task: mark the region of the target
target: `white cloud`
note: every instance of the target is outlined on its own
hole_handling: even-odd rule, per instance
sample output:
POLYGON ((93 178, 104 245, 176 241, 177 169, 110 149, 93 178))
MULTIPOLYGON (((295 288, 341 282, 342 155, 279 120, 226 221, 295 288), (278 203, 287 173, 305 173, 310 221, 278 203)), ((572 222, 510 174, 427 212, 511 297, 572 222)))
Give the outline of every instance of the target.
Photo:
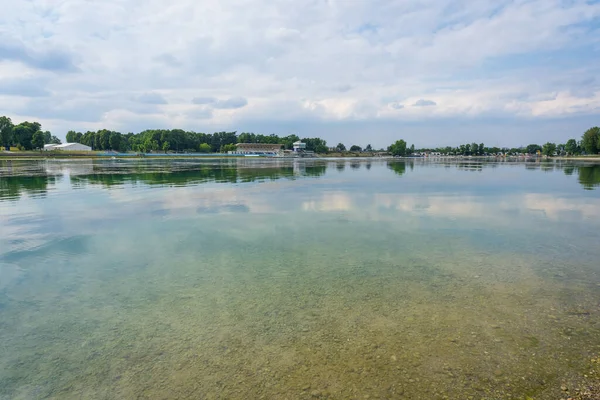
POLYGON ((468 118, 498 115, 509 118, 543 118, 599 114, 600 106, 600 83, 595 77, 600 73, 595 22, 600 15, 600 4, 582 0, 480 1, 423 0, 416 2, 384 0, 359 1, 268 2, 264 0, 208 0, 201 2, 182 0, 168 4, 159 1, 107 0, 100 2, 77 0, 52 3, 42 0, 7 3, 0 18, 0 72, 3 79, 28 77, 20 83, 0 82, 0 107, 12 113, 13 120, 36 116, 46 127, 66 132, 76 120, 88 123, 76 129, 92 129, 97 125, 135 130, 132 121, 149 126, 158 120, 171 127, 235 127, 241 129, 250 122, 259 127, 273 120, 296 124, 309 121, 325 124, 335 121, 408 121, 426 123, 432 118, 468 118), (76 107, 60 106, 65 99, 73 101, 76 107), (190 109, 190 101, 207 107, 190 109), (15 105, 15 97, 26 98, 15 105))

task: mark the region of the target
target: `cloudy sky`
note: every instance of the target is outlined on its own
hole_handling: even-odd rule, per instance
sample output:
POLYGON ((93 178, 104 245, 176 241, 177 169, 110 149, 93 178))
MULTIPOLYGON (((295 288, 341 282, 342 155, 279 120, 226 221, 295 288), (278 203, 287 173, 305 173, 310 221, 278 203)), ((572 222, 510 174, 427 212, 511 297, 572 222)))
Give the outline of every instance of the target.
POLYGON ((401 137, 418 146, 449 145, 475 141, 491 145, 518 145, 579 137, 586 128, 600 124, 600 1, 566 0, 412 0, 172 0, 2 0, 0 19, 0 115, 9 115, 14 121, 37 120, 62 139, 69 129, 82 131, 106 128, 124 132, 155 128, 179 128, 208 132, 227 129, 260 133, 297 134, 304 137, 321 136, 331 143, 384 146, 401 137))

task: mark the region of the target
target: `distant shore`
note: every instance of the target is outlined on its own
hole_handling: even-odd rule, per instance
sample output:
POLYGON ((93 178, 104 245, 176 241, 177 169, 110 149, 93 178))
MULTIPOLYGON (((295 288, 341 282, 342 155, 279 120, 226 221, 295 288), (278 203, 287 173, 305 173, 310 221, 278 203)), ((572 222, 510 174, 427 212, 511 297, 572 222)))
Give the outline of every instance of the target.
POLYGON ((451 156, 407 157, 394 157, 390 155, 381 155, 381 153, 351 152, 339 153, 317 154, 315 158, 277 157, 249 157, 241 155, 232 154, 206 153, 191 153, 187 154, 175 153, 155 153, 145 154, 127 153, 110 154, 103 152, 49 152, 29 151, 9 152, 5 151, 0 153, 0 159, 59 159, 82 158, 107 159, 115 158, 120 159, 152 159, 156 158, 163 159, 195 158, 208 159, 227 159, 231 158, 240 159, 252 158, 265 159, 312 159, 345 158, 354 159, 359 158, 374 159, 423 160, 463 160, 486 161, 513 160, 541 160, 580 161, 600 161, 600 156, 580 156, 554 157, 516 156, 501 157, 495 156, 451 156))

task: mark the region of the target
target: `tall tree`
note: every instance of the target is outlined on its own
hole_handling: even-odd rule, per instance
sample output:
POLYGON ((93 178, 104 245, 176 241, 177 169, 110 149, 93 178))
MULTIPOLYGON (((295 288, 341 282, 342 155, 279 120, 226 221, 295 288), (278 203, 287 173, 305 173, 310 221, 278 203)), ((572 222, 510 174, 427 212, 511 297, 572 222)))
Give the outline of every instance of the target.
POLYGON ((570 155, 578 154, 580 152, 579 151, 576 139, 569 139, 566 143, 565 147, 565 151, 570 155))
POLYGON ((43 132, 44 139, 44 143, 47 144, 51 143, 52 135, 50 131, 47 131, 43 132))
POLYGON ((369 152, 373 151, 371 144, 369 144, 365 147, 365 151, 369 152))
POLYGON ((31 144, 34 149, 42 149, 44 148, 45 140, 45 133, 39 130, 32 135, 31 144))
POLYGON ((395 143, 388 147, 388 152, 395 156, 405 156, 406 154, 406 147, 407 145, 405 141, 401 139, 401 140, 396 141, 395 143))
POLYGON ((362 150, 363 149, 359 146, 357 145, 353 145, 350 147, 350 151, 357 152, 361 152, 362 150))
POLYGON ((529 154, 537 154, 538 151, 542 152, 542 148, 540 145, 535 144, 531 144, 526 147, 528 155, 529 154))
MULTIPOLYGON (((31 122, 25 121, 15 126, 13 130, 14 140, 17 143, 27 150, 31 150, 33 148, 32 141, 33 135, 37 132, 41 130, 41 125, 37 122, 31 122)), ((42 139, 43 141, 43 134, 42 139)))
POLYGON ((68 131, 66 135, 66 142, 68 143, 72 143, 76 142, 76 132, 71 130, 72 131, 68 131))
POLYGON ((600 150, 600 127, 592 127, 585 132, 582 137, 582 146, 584 150, 585 150, 587 154, 597 154, 600 150))
POLYGON ((346 148, 344 144, 342 143, 338 143, 338 145, 336 147, 336 151, 338 152, 342 152, 346 151, 346 148))
POLYGON ((111 150, 115 150, 116 151, 120 150, 121 146, 121 133, 117 132, 111 132, 109 138, 109 145, 111 150))
POLYGON ((14 126, 10 118, 5 116, 0 116, 0 146, 4 147, 9 148, 13 141, 13 130, 14 126))
POLYGON ((57 137, 53 135, 51 138, 51 139, 50 143, 55 144, 62 144, 61 140, 57 137))
POLYGON ((544 144, 542 150, 542 154, 548 157, 549 156, 553 156, 555 152, 557 147, 555 143, 547 142, 549 143, 544 144))

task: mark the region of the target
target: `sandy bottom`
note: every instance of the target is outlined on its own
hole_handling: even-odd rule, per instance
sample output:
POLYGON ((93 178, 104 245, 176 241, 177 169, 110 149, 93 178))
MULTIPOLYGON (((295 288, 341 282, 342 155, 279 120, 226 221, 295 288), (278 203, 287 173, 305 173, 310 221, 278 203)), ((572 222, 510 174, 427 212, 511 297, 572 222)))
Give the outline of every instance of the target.
POLYGON ((216 217, 194 221, 163 220, 158 230, 154 220, 102 230, 102 234, 79 236, 6 257, 1 270, 11 281, 0 287, 0 398, 5 399, 226 399, 386 399, 559 399, 575 385, 583 385, 600 352, 600 279, 591 261, 573 259, 542 240, 515 247, 524 238, 505 236, 502 244, 444 232, 416 231, 409 234, 393 225, 380 224, 376 231, 363 222, 334 217, 308 224, 299 219, 280 225, 260 223, 260 217, 216 217))

